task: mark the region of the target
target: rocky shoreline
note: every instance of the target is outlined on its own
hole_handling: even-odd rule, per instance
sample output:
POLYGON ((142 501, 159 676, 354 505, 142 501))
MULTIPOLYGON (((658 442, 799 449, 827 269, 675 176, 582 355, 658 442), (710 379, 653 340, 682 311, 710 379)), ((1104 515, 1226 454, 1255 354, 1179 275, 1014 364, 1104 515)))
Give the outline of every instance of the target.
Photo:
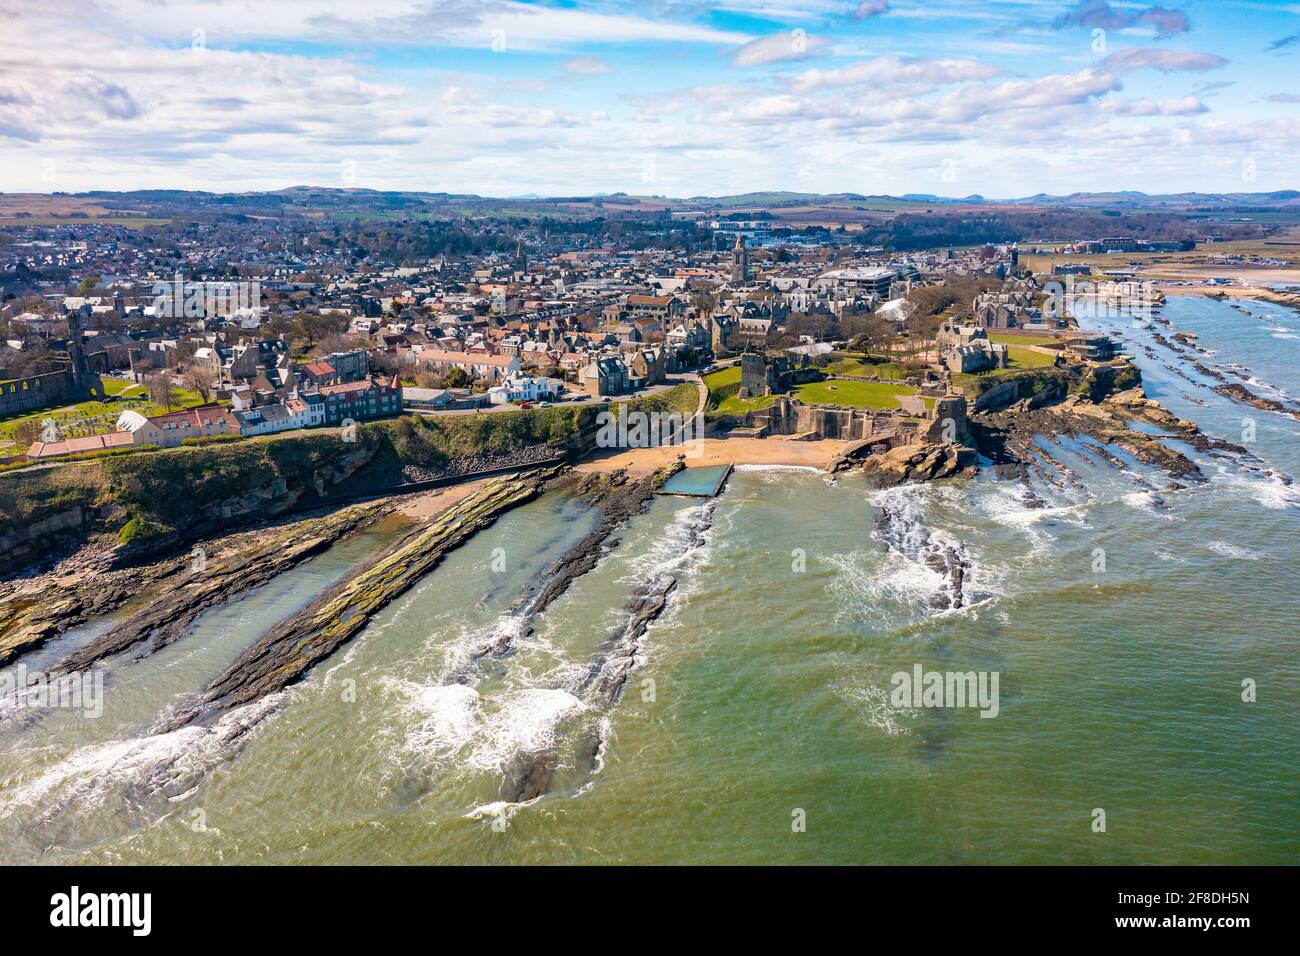
POLYGON ((904 509, 888 502, 879 505, 874 522, 874 533, 890 550, 915 563, 923 565, 940 576, 942 583, 927 601, 928 609, 936 611, 956 610, 968 605, 968 587, 972 564, 965 547, 959 543, 941 540, 905 513, 904 509))
MULTIPOLYGON (((643 639, 652 624, 661 617, 679 583, 678 574, 667 571, 656 575, 633 590, 624 609, 627 618, 623 625, 609 637, 604 647, 593 656, 575 692, 591 707, 603 712, 613 706, 622 694, 643 648, 643 639)), ((560 764, 559 755, 552 750, 538 754, 521 754, 520 768, 506 777, 501 798, 509 803, 523 803, 544 796, 550 791, 554 775, 560 764)), ((704 546, 713 521, 716 505, 709 501, 688 529, 682 552, 686 555, 704 546)), ((598 727, 579 745, 578 760, 588 770, 595 769, 605 742, 603 727, 598 727)))
POLYGON ((376 502, 298 519, 197 541, 190 551, 146 563, 128 564, 122 560, 123 546, 104 538, 88 544, 48 571, 9 582, 0 596, 0 666, 91 619, 117 610, 150 593, 159 594, 107 634, 52 666, 59 671, 77 670, 150 638, 154 650, 183 635, 198 614, 265 582, 330 547, 333 543, 375 522, 393 509, 391 503, 376 502))
POLYGON ((251 547, 206 562, 202 569, 192 569, 187 581, 177 581, 162 597, 142 608, 101 637, 59 660, 50 669, 55 672, 80 671, 110 656, 134 650, 139 658, 154 652, 188 634, 195 619, 206 610, 218 607, 325 551, 344 538, 367 527, 391 512, 392 502, 373 502, 347 508, 326 516, 297 523, 251 547))
POLYGON ((1176 417, 1148 398, 1137 388, 1113 395, 1099 403, 1075 395, 1058 404, 1032 410, 1016 406, 1000 412, 973 414, 970 426, 981 454, 993 461, 1000 475, 1026 477, 1033 474, 1052 484, 1061 485, 1061 479, 1050 477, 1056 470, 1047 453, 1037 444, 1037 437, 1063 436, 1074 439, 1086 436, 1103 445, 1120 447, 1141 462, 1162 469, 1174 480, 1205 481, 1199 466, 1184 454, 1166 446, 1160 438, 1176 438, 1209 447, 1214 441, 1201 435, 1196 424, 1176 417), (1164 436, 1150 435, 1128 427, 1127 420, 1139 419, 1171 432, 1164 436))
POLYGON ((550 467, 526 475, 493 480, 437 517, 429 526, 412 533, 346 580, 332 588, 310 606, 282 622, 250 647, 194 700, 161 725, 160 733, 209 720, 218 714, 284 689, 304 676, 315 665, 357 634, 380 609, 415 585, 451 552, 510 510, 537 497, 562 470, 550 467))
POLYGON ((1260 410, 1283 414, 1300 422, 1300 407, 1295 406, 1259 396, 1239 384, 1232 383, 1224 385, 1215 386, 1212 390, 1218 394, 1260 410))

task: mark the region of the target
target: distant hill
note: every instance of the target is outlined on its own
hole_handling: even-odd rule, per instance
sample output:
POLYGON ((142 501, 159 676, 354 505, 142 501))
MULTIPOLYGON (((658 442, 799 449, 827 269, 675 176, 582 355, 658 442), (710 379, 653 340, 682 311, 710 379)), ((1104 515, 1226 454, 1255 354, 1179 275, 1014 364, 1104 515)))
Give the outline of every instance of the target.
POLYGON ((912 214, 958 216, 1004 214, 1017 209, 1162 212, 1180 216, 1271 211, 1300 214, 1300 190, 1251 193, 1182 193, 1153 195, 1138 191, 1080 192, 1063 195, 1040 194, 1008 199, 991 199, 978 195, 955 197, 911 193, 898 196, 845 193, 822 194, 779 190, 720 196, 675 197, 622 193, 558 196, 525 195, 510 197, 346 187, 297 185, 273 191, 225 193, 171 189, 42 194, 0 194, 0 221, 45 216, 72 215, 90 219, 125 215, 160 218, 216 218, 241 215, 364 218, 451 218, 473 216, 580 218, 642 216, 704 217, 762 215, 784 225, 823 225, 831 229, 912 214))

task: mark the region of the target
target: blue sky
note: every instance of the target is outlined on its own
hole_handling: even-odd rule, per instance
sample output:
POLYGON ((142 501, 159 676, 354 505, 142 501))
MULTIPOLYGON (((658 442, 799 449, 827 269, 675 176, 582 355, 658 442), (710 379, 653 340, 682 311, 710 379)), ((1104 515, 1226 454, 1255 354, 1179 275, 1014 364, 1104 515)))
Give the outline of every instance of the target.
POLYGON ((1228 0, 1154 4, 1085 0, 729 0, 715 5, 693 0, 518 2, 514 0, 275 0, 0 0, 7 43, 0 50, 0 190, 10 191, 160 188, 256 190, 303 184, 514 195, 625 192, 681 196, 775 189, 1006 197, 1088 190, 1253 191, 1300 187, 1300 1, 1228 0))

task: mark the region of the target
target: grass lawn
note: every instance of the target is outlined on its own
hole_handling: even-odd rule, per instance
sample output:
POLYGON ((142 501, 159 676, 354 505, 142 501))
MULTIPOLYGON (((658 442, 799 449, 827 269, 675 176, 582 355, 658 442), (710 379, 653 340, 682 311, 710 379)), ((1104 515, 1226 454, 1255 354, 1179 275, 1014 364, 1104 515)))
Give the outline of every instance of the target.
POLYGON ((1053 364, 1055 356, 1053 355, 1009 344, 1008 350, 1011 369, 1049 366, 1053 364))
POLYGON ((743 416, 747 411, 766 408, 773 404, 775 396, 767 396, 748 399, 742 399, 733 395, 720 401, 713 409, 716 414, 721 415, 743 416))
MULTIPOLYGON (((44 409, 0 420, 0 438, 13 439, 18 428, 24 422, 33 421, 39 424, 52 418, 57 424, 64 439, 104 433, 115 430, 117 420, 123 411, 130 409, 147 416, 162 414, 168 410, 164 407, 149 402, 146 388, 126 381, 106 377, 102 379, 106 394, 112 400, 105 402, 91 401, 55 408, 44 409)), ((176 401, 172 410, 176 410, 202 404, 202 398, 196 393, 178 387, 175 391, 176 401)))
POLYGON ((875 377, 891 380, 900 380, 908 374, 898 362, 886 362, 875 364, 865 361, 860 358, 846 356, 830 363, 825 369, 828 373, 833 374, 868 377, 875 377))
MULTIPOLYGON (((899 396, 917 394, 917 389, 903 385, 842 380, 808 383, 796 387, 795 392, 800 399, 809 404, 830 404, 873 409, 892 409, 900 407, 899 396)), ((926 399, 927 405, 933 405, 933 399, 926 399)))
POLYGON ((124 396, 128 397, 144 395, 146 390, 144 385, 139 384, 112 377, 102 377, 101 380, 106 394, 110 396, 124 396))
POLYGON ((1037 346, 1049 348, 1060 348, 1060 341, 1052 337, 1024 334, 991 332, 987 335, 992 342, 1010 345, 1031 346, 1037 346))
POLYGON ((742 417, 747 411, 765 408, 771 405, 775 399, 771 396, 743 399, 738 397, 741 378, 741 370, 738 364, 703 377, 704 382, 709 391, 708 410, 717 415, 742 417))

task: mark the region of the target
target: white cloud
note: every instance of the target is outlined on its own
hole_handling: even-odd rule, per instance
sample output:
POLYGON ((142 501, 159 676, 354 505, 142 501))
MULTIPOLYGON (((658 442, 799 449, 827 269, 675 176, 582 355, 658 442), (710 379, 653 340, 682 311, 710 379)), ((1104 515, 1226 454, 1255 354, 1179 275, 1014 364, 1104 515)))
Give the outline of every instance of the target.
POLYGON ((890 8, 888 0, 862 0, 852 12, 851 17, 858 20, 874 18, 889 12, 890 8))
POLYGON ((904 57, 890 56, 860 61, 841 68, 828 70, 810 69, 794 77, 790 87, 797 92, 806 92, 819 89, 871 84, 875 88, 917 83, 934 86, 966 81, 986 80, 1006 72, 1002 68, 970 59, 957 58, 904 57))
POLYGON ((566 72, 586 76, 598 76, 613 73, 613 67, 606 59, 596 56, 581 56, 563 62, 561 66, 566 72))
POLYGON ((1116 97, 1109 97, 1099 102, 1099 110, 1115 115, 1136 116, 1185 116, 1205 113, 1209 110, 1200 99, 1193 95, 1161 101, 1149 98, 1126 100, 1116 97))
POLYGON ((1100 69, 1115 72, 1125 72, 1143 69, 1152 69, 1164 72, 1203 72, 1224 66, 1229 61, 1215 54, 1199 52, 1143 48, 1130 48, 1107 56, 1099 64, 1100 69))
POLYGON ((811 36, 800 28, 791 31, 774 34, 750 41, 735 51, 731 60, 732 67, 751 67, 786 61, 803 59, 829 46, 830 42, 823 38, 811 36))

